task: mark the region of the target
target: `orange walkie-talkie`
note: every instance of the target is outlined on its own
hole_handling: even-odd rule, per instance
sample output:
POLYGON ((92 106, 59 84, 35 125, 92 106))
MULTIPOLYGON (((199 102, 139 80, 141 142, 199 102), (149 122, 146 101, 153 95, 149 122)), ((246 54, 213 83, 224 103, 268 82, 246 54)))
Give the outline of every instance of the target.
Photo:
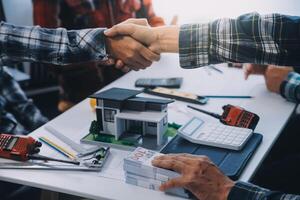
POLYGON ((74 161, 62 160, 48 157, 39 155, 38 154, 42 145, 42 143, 38 141, 31 137, 25 136, 14 135, 4 134, 0 134, 0 157, 3 158, 15 160, 19 161, 36 160, 54 161, 67 163, 79 165, 80 163, 76 161, 74 161))
POLYGON ((220 120, 223 124, 233 126, 247 128, 254 130, 259 120, 259 116, 240 107, 228 104, 228 105, 223 106, 223 114, 221 115, 203 110, 189 105, 187 106, 190 108, 209 115, 216 118, 220 120))

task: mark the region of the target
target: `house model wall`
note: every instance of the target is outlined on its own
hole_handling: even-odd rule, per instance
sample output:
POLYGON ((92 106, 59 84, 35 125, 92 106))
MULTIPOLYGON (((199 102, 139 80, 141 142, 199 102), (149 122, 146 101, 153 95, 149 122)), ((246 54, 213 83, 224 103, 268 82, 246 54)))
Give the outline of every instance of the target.
POLYGON ((173 100, 138 97, 136 95, 140 94, 141 91, 118 88, 111 88, 111 89, 95 94, 89 97, 97 99, 96 114, 97 119, 100 129, 100 134, 107 134, 114 135, 117 140, 124 134, 140 134, 144 136, 148 134, 157 136, 157 145, 161 145, 165 142, 164 133, 166 132, 168 125, 168 120, 167 105, 173 102, 173 100))

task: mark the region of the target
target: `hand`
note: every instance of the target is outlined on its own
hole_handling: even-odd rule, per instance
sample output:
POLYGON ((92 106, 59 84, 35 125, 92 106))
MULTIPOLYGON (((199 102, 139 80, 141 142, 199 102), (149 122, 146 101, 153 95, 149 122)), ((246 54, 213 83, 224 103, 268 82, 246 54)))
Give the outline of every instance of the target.
POLYGON ((164 191, 171 188, 178 187, 182 187, 188 190, 194 194, 198 199, 205 200, 226 200, 231 189, 235 183, 222 173, 207 157, 201 156, 194 156, 186 154, 177 154, 172 155, 166 155, 155 158, 152 162, 154 166, 163 168, 173 170, 181 174, 181 176, 170 180, 160 186, 160 190, 164 191))
POLYGON ((152 61, 156 61, 160 59, 160 56, 154 53, 131 37, 125 36, 117 36, 112 38, 108 37, 106 39, 106 47, 109 53, 113 58, 117 59, 122 60, 123 63, 128 66, 134 70, 144 69, 152 64, 152 61))
POLYGON ((259 74, 264 75, 267 67, 267 65, 251 64, 245 64, 243 68, 244 70, 244 74, 245 80, 247 80, 249 76, 249 75, 254 74, 259 74))
POLYGON ((124 22, 116 25, 109 29, 105 31, 105 35, 109 37, 114 37, 118 35, 126 35, 132 37, 146 46, 151 50, 157 53, 168 52, 178 52, 179 47, 178 43, 179 37, 179 27, 175 26, 167 26, 151 28, 148 24, 144 19, 129 19, 124 22))
POLYGON ((105 61, 100 62, 96 62, 96 63, 98 67, 107 66, 114 66, 115 68, 120 70, 126 73, 131 70, 130 69, 130 68, 123 63, 123 61, 119 60, 111 59, 113 58, 109 58, 105 61))
POLYGON ((269 65, 265 73, 265 80, 267 88, 272 92, 279 93, 280 93, 280 87, 281 83, 285 80, 289 73, 293 71, 293 68, 291 67, 280 67, 272 65, 269 65))
POLYGON ((126 65, 120 60, 117 60, 115 64, 115 68, 120 70, 126 73, 130 71, 130 68, 126 65))

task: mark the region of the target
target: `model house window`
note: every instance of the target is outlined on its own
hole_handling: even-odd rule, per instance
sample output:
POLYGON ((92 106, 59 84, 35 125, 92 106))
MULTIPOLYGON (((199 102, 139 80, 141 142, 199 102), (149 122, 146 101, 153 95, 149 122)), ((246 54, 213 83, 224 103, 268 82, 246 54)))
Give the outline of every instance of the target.
POLYGON ((166 125, 168 122, 167 116, 166 115, 163 119, 163 125, 166 125))
POLYGON ((98 101, 98 105, 96 106, 103 107, 103 100, 96 100, 98 101))
POLYGON ((114 117, 116 113, 116 110, 106 109, 104 109, 104 120, 107 122, 114 122, 114 117))
POLYGON ((147 123, 148 127, 157 127, 157 123, 151 122, 149 122, 147 123))

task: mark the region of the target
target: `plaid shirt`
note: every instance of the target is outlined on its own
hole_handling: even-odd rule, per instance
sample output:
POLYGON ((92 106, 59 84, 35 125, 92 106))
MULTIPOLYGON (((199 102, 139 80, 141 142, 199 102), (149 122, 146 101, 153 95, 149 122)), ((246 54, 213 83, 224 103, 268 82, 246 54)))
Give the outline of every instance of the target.
MULTIPOLYGON (((300 39, 299 34, 300 18, 275 14, 263 16, 254 13, 241 16, 235 20, 233 19, 221 19, 205 24, 199 24, 183 25, 180 30, 179 43, 180 63, 183 68, 195 68, 209 64, 225 62, 251 63, 264 64, 271 64, 285 66, 300 66, 300 39)), ((280 193, 271 191, 248 183, 237 182, 229 194, 228 200, 238 200, 242 199, 261 200, 266 200, 270 199, 279 200, 300 200, 300 196, 280 193)), ((282 93, 288 100, 299 101, 300 94, 299 90, 300 80, 300 75, 296 73, 291 72, 282 87, 282 93)))
POLYGON ((233 188, 231 190, 228 197, 228 200, 239 200, 243 199, 250 200, 300 200, 300 196, 297 195, 285 194, 278 192, 271 191, 254 185, 249 183, 239 182, 237 182, 233 188))
MULTIPOLYGON (((288 16, 277 14, 266 15, 262 16, 256 13, 250 13, 239 17, 236 19, 220 19, 209 23, 201 24, 193 24, 181 26, 179 40, 180 65, 184 68, 193 68, 209 64, 227 62, 266 64, 272 64, 280 66, 300 66, 300 38, 299 33, 300 21, 300 17, 288 16)), ((299 78, 294 79, 297 75, 290 76, 282 88, 282 95, 289 100, 300 102, 300 91, 298 86, 300 83, 299 78)))
POLYGON ((285 81, 282 82, 281 87, 281 88, 280 92, 283 97, 290 101, 291 101, 299 103, 300 101, 300 74, 299 74, 295 72, 290 72, 288 75, 288 76, 285 81))
POLYGON ((9 75, 5 69, 0 70, 0 133, 23 134, 27 134, 31 131, 37 128, 47 122, 47 118, 43 116, 37 107, 33 104, 31 100, 27 98, 17 82, 9 75))
POLYGON ((103 31, 105 30, 100 28, 92 29, 87 29, 75 31, 68 31, 64 28, 50 29, 41 28, 37 26, 33 27, 26 27, 16 26, 2 22, 0 24, 0 66, 7 65, 11 61, 21 61, 38 62, 49 63, 59 65, 92 61, 103 61, 107 58, 103 31))
POLYGON ((68 31, 62 28, 58 29, 46 29, 38 27, 20 27, 1 22, 0 25, 0 109, 0 132, 19 134, 26 134, 46 122, 47 120, 26 96, 17 83, 1 66, 5 65, 9 65, 10 61, 24 61, 50 63, 60 65, 78 62, 97 61, 105 61, 107 56, 104 42, 103 29, 88 29, 77 31, 68 31))

